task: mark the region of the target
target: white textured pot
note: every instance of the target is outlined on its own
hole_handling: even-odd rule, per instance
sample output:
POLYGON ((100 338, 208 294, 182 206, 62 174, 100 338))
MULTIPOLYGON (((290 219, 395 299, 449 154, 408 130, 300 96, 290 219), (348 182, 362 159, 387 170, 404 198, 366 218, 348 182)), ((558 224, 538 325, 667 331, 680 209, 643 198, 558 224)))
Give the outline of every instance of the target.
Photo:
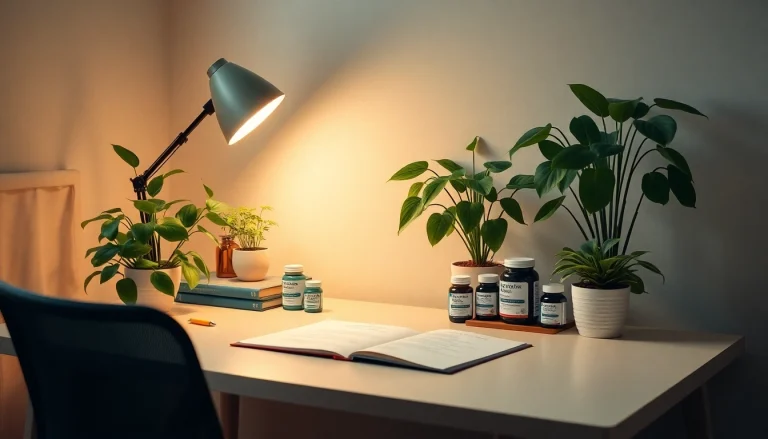
POLYGON ((451 264, 451 276, 456 275, 469 275, 471 280, 471 285, 474 289, 478 284, 478 275, 483 274, 496 274, 500 276, 504 271, 503 265, 499 264, 498 266, 482 267, 468 267, 457 265, 457 261, 451 264))
POLYGON ((174 304, 174 297, 178 293, 181 280, 181 266, 169 269, 161 269, 155 270, 125 268, 125 277, 131 279, 136 283, 137 289, 137 300, 135 304, 154 308, 164 312, 168 312, 174 304), (174 296, 167 295, 157 290, 151 283, 150 278, 153 271, 158 271, 166 273, 171 279, 174 285, 174 296))
POLYGON ((234 249, 232 260, 232 265, 238 279, 244 281, 259 281, 265 279, 270 265, 268 250, 267 248, 258 248, 254 249, 234 249))
POLYGON ((624 328, 628 312, 630 288, 608 290, 584 288, 572 285, 572 299, 575 322, 580 335, 592 338, 615 338, 621 336, 624 328))

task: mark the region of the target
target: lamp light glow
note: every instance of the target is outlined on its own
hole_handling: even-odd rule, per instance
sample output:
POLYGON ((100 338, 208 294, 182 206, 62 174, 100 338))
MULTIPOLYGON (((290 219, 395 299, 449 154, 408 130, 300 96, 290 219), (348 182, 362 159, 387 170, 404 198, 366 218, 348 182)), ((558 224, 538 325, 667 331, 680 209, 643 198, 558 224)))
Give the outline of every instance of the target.
POLYGON ((230 146, 233 145, 246 136, 257 127, 278 107, 285 97, 285 94, 274 99, 265 106, 259 110, 251 117, 237 130, 228 143, 230 146))

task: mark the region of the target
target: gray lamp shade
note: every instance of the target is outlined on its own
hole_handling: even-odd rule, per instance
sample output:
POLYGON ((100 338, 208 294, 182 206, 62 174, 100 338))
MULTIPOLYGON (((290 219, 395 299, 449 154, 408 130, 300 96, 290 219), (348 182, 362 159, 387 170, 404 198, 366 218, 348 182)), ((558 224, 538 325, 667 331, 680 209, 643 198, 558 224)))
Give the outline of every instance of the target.
POLYGON ((216 116, 220 127, 229 145, 232 145, 247 135, 272 113, 282 101, 284 97, 284 93, 260 76, 238 65, 221 58, 208 69, 211 96, 216 116))

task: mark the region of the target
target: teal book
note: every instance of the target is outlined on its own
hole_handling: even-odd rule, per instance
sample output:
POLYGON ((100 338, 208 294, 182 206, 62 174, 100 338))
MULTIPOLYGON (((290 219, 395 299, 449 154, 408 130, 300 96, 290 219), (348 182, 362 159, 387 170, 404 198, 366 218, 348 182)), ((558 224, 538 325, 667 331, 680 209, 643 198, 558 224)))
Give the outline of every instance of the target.
POLYGON ((277 276, 270 276, 261 281, 253 282, 241 281, 235 278, 216 278, 215 273, 211 273, 211 278, 209 282, 204 279, 193 289, 190 289, 188 284, 183 279, 180 285, 179 292, 238 299, 259 300, 263 300, 280 294, 282 289, 282 278, 277 276))
POLYGON ((180 303, 211 306, 236 309, 258 311, 263 311, 278 307, 282 305, 282 297, 279 295, 269 298, 269 300, 260 300, 242 299, 199 294, 192 294, 184 292, 179 292, 176 296, 175 302, 180 303))

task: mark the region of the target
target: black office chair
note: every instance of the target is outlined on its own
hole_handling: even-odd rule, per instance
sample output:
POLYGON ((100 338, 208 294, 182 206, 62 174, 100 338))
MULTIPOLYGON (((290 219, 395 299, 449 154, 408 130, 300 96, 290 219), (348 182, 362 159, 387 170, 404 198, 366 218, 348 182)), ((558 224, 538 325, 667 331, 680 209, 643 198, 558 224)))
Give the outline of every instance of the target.
POLYGON ((85 303, 51 298, 30 293, 0 282, 0 310, 4 317, 20 362, 32 403, 39 439, 107 439, 112 438, 161 439, 222 439, 223 435, 207 385, 190 339, 178 323, 164 313, 145 307, 85 303))

